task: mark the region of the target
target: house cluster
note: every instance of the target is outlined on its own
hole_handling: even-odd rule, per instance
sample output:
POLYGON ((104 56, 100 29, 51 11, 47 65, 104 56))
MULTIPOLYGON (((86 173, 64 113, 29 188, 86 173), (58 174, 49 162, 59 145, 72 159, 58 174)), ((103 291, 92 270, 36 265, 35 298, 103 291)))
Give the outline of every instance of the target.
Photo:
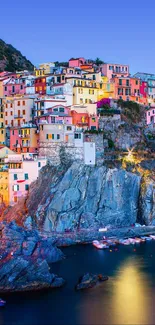
POLYGON ((0 200, 11 205, 18 201, 20 197, 26 194, 29 189, 29 184, 38 177, 40 169, 46 164, 46 160, 48 156, 56 156, 59 152, 62 145, 77 158, 83 155, 86 163, 94 164, 94 145, 90 140, 84 136, 86 130, 98 130, 99 117, 98 104, 102 99, 107 99, 112 102, 121 99, 126 101, 131 100, 150 108, 146 112, 147 120, 147 124, 155 123, 155 83, 155 75, 144 73, 136 73, 133 77, 130 74, 128 65, 104 63, 98 65, 83 58, 72 58, 63 66, 51 62, 42 64, 32 72, 25 71, 21 71, 14 73, 5 71, 0 73, 0 200))

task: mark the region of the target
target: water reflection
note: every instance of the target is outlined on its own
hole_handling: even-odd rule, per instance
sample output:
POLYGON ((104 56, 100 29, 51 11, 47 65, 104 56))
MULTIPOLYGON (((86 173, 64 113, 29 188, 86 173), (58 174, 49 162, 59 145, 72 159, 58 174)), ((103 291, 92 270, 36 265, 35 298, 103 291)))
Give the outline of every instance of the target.
POLYGON ((117 324, 146 324, 151 323, 151 309, 152 301, 151 296, 152 296, 150 279, 147 274, 142 271, 142 260, 139 261, 138 257, 135 259, 131 257, 123 263, 120 267, 113 284, 113 291, 112 298, 113 312, 111 316, 110 316, 112 323, 117 324))

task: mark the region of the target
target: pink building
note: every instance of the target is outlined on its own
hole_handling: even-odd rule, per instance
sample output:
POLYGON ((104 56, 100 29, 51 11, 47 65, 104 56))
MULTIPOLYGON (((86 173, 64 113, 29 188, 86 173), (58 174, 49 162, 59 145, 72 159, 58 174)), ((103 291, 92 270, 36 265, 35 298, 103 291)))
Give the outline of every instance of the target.
POLYGON ((155 107, 149 107, 151 108, 147 110, 146 113, 146 121, 147 125, 151 124, 155 124, 155 107))
POLYGON ((148 83, 145 81, 140 81, 140 102, 145 105, 148 103, 148 98, 147 100, 148 94, 148 83))
POLYGON ((38 124, 42 123, 65 124, 72 124, 72 116, 70 114, 70 110, 69 108, 62 105, 56 105, 56 106, 48 108, 48 112, 45 114, 41 115, 36 118, 36 123, 38 124))
POLYGON ((71 58, 69 61, 69 67, 79 67, 87 62, 86 61, 84 58, 71 58))
POLYGON ((9 78, 9 81, 8 79, 3 82, 3 94, 4 96, 8 96, 8 97, 10 96, 19 94, 22 95, 26 94, 25 83, 25 81, 23 79, 19 78, 9 78))
POLYGON ((10 149, 18 153, 37 153, 38 145, 38 138, 39 136, 37 131, 37 127, 31 124, 26 124, 20 127, 14 127, 10 129, 10 149))
POLYGON ((106 63, 101 66, 101 73, 106 76, 107 76, 109 80, 114 77, 116 76, 121 77, 128 77, 129 75, 129 67, 128 65, 116 64, 108 63, 106 63))
POLYGON ((47 161, 46 158, 42 157, 33 157, 29 155, 28 155, 23 158, 22 155, 14 154, 15 155, 10 154, 12 155, 8 155, 8 157, 5 161, 8 165, 8 173, 9 195, 9 205, 13 205, 18 202, 18 200, 22 197, 26 196, 28 193, 30 184, 38 178, 40 169, 44 166, 45 166, 47 161))

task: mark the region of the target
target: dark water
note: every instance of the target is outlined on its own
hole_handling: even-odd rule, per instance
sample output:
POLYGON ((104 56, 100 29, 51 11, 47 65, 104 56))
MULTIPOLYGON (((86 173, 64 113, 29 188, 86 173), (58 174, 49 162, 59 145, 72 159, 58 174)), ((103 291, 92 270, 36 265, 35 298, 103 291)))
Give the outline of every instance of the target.
POLYGON ((116 252, 113 248, 112 252, 96 250, 92 245, 86 245, 66 248, 64 251, 67 257, 64 261, 54 265, 53 271, 64 277, 67 281, 66 286, 61 289, 57 289, 53 291, 18 295, 13 295, 2 298, 7 298, 7 303, 6 307, 0 310, 0 325, 5 324, 23 324, 28 325, 39 324, 66 324, 64 325, 77 324, 151 324, 155 324, 155 242, 149 242, 134 246, 119 246, 116 252), (74 287, 79 277, 87 271, 94 273, 102 273, 109 276, 109 280, 98 287, 81 292, 75 292, 74 287))

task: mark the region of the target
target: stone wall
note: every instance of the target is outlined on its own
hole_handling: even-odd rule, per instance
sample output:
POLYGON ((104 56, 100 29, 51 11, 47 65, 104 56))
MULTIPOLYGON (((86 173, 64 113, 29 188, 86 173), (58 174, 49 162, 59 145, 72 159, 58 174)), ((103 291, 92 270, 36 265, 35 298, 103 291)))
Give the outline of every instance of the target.
POLYGON ((66 159, 72 161, 76 161, 78 160, 83 161, 84 157, 83 147, 76 147, 68 144, 60 143, 50 143, 40 142, 39 153, 40 156, 46 156, 49 160, 51 164, 55 166, 59 165, 63 160, 63 163, 66 159))

